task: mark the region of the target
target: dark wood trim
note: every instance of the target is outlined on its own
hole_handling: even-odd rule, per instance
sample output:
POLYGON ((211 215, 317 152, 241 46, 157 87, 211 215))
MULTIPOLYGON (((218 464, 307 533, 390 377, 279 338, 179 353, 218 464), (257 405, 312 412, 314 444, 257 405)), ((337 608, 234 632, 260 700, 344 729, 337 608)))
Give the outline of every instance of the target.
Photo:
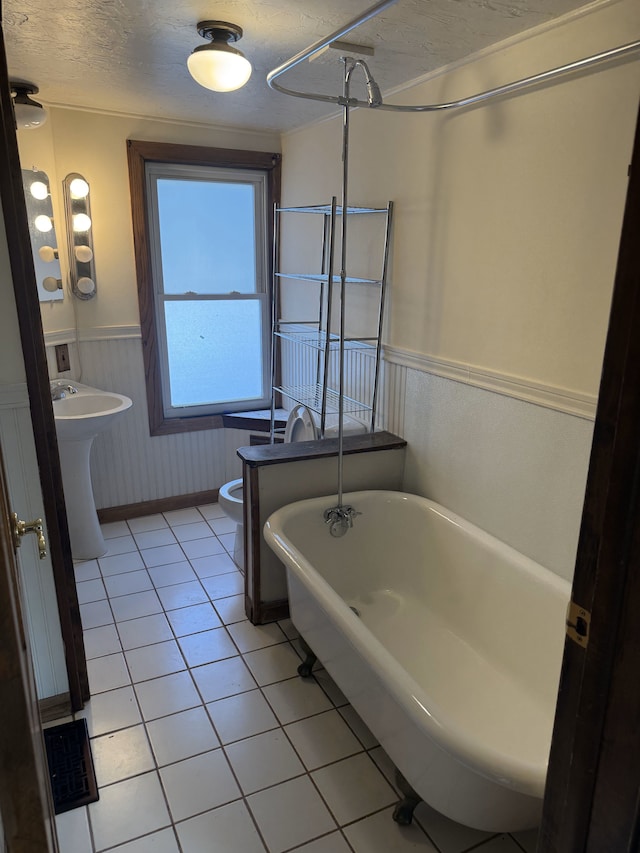
POLYGON ((73 710, 79 710, 90 696, 81 622, 71 552, 48 374, 46 355, 31 247, 19 156, 3 39, 0 39, 0 160, 3 164, 0 170, 0 191, 26 375, 31 414, 48 535, 48 547, 52 564, 73 710))
MULTIPOLYGON (((250 446, 238 448, 237 455, 250 467, 257 467, 289 461, 301 461, 307 459, 311 459, 335 457, 338 452, 338 438, 311 441, 250 446)), ((343 439, 343 455, 349 455, 377 450, 385 450, 406 447, 407 441, 387 431, 359 435, 345 435, 343 439)))
MULTIPOLYGON (((279 153, 204 147, 142 141, 129 139, 127 143, 133 231, 136 262, 136 268, 150 435, 154 436, 201 430, 217 429, 223 426, 222 415, 191 416, 183 418, 165 418, 163 408, 157 333, 155 323, 154 296, 150 242, 148 232, 148 207, 146 193, 145 163, 155 162, 251 169, 266 172, 268 177, 268 235, 273 234, 273 203, 280 201, 281 157, 279 153)), ((267 253, 267 282, 270 291, 272 276, 272 257, 267 253)))
POLYGON ((193 506, 204 505, 217 502, 219 492, 218 488, 190 494, 157 499, 136 503, 101 509, 97 510, 100 523, 108 523, 180 509, 188 508, 193 506))
POLYGON ((245 537, 245 555, 250 557, 250 561, 245 558, 245 608, 247 617, 256 625, 259 621, 258 616, 260 608, 261 572, 260 545, 262 533, 260 526, 259 478, 257 469, 243 462, 243 477, 245 498, 243 508, 243 514, 245 537), (250 501, 246 500, 246 494, 250 494, 250 501), (249 482, 249 490, 245 489, 249 482))
POLYGON ((253 614, 255 615, 254 624, 263 624, 289 618, 290 612, 288 599, 281 599, 279 600, 264 602, 258 602, 257 611, 253 614))
POLYGON ((566 640, 545 797, 544 810, 538 850, 542 853, 630 853, 638 850, 640 827, 637 804, 640 787, 640 679, 637 672, 640 645, 640 354, 640 119, 639 114, 621 238, 574 577, 572 600, 592 613, 587 649, 566 640))
POLYGON ((39 700, 38 704, 41 724, 57 720, 70 715, 72 712, 70 695, 69 692, 39 700))

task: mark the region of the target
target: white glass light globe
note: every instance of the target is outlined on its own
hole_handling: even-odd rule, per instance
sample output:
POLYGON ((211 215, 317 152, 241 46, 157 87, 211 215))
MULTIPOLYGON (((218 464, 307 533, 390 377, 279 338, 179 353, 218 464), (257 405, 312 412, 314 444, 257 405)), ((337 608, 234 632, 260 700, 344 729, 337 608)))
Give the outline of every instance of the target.
POLYGON ((252 71, 252 67, 249 61, 239 52, 233 49, 227 50, 211 46, 207 46, 193 52, 188 58, 187 63, 188 69, 193 78, 202 86, 211 90, 221 92, 233 91, 242 87, 248 81, 252 71))
POLYGON ((53 223, 50 217, 44 214, 40 214, 35 218, 34 223, 36 228, 40 231, 44 233, 51 231, 53 227, 53 223))
POLYGON ((91 261, 93 257, 93 253, 92 249, 88 246, 84 245, 80 245, 75 247, 74 252, 76 259, 81 262, 87 263, 91 261))
POLYGON ((91 227, 91 219, 87 214, 83 213, 80 213, 73 215, 73 230, 76 232, 84 232, 88 231, 91 227))
POLYGON ((55 260, 57 256, 57 252, 50 246, 45 245, 39 248, 38 253, 40 258, 45 262, 51 262, 55 260))
POLYGON ((92 294, 95 290, 95 283, 91 278, 87 277, 80 277, 77 282, 77 287, 80 292, 84 294, 92 294))
POLYGON ((54 278, 56 277, 49 276, 44 278, 42 283, 45 290, 49 292, 55 292, 60 288, 61 280, 54 278))
POLYGON ((75 199, 85 198, 89 192, 89 184, 82 178, 74 178, 69 185, 70 196, 75 199))
POLYGON ((43 200, 47 198, 48 194, 48 187, 44 182, 40 181, 34 181, 30 186, 30 192, 33 197, 39 200, 43 200))

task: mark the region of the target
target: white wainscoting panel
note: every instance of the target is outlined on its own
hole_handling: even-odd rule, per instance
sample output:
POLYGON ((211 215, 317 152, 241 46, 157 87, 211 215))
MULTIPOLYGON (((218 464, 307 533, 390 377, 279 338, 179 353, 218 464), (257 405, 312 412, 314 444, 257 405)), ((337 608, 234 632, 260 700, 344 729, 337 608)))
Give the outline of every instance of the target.
MULTIPOLYGON (((50 558, 39 559, 35 536, 25 536, 18 551, 17 558, 23 593, 24 614, 31 647, 38 699, 43 699, 68 692, 68 682, 52 566, 50 558)), ((45 538, 48 539, 26 385, 0 387, 0 434, 5 464, 11 508, 24 520, 43 519, 45 538)))

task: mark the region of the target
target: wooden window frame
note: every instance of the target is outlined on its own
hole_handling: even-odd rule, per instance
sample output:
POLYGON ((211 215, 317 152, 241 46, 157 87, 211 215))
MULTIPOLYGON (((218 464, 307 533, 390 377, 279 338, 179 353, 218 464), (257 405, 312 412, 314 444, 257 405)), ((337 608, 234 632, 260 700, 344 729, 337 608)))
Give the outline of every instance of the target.
MULTIPOLYGON (((149 235, 145 164, 151 162, 259 170, 267 174, 267 234, 270 239, 273 234, 273 208, 280 201, 281 157, 279 153, 216 148, 144 141, 129 139, 127 145, 135 257, 150 435, 154 436, 220 428, 224 427, 222 414, 191 415, 167 418, 164 413, 157 330, 156 325, 152 268, 152 248, 149 235)), ((267 254, 267 293, 271 294, 273 271, 272 253, 267 254)))

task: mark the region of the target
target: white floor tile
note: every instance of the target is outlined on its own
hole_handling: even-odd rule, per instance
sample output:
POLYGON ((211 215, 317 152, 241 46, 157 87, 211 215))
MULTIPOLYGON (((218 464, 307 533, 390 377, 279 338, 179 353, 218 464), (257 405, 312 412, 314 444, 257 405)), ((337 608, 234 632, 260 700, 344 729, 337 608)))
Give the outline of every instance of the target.
MULTIPOLYGON (((336 831, 330 834, 295 849, 295 853, 352 853, 351 849, 341 834, 336 831)), ((389 849, 388 853, 392 853, 392 848, 389 849)))
MULTIPOLYGON (((347 699, 326 670, 314 667, 313 672, 314 679, 322 688, 336 707, 340 707, 349 705, 347 699)), ((293 642, 294 648, 296 647, 295 641, 293 642)))
POLYGON ((277 727, 279 724, 260 690, 254 690, 237 695, 218 700, 207 705, 207 710, 223 743, 228 743, 255 735, 277 727))
POLYGON ((237 655, 237 650, 224 627, 189 635, 179 639, 180 647, 189 667, 194 667, 237 655))
POLYGON ((220 506, 218 502, 201 506, 197 508, 205 519, 220 518, 225 517, 224 510, 220 506))
POLYGON ((234 531, 229 533, 224 533, 218 534, 218 538, 221 543, 225 549, 229 554, 233 554, 235 542, 235 535, 234 531))
POLYGON ((362 751, 363 747, 336 710, 332 710, 285 726, 285 731, 307 769, 312 770, 362 751))
POLYGON ((153 515, 129 519, 127 523, 130 529, 134 534, 142 532, 169 527, 163 515, 159 514, 155 514, 153 515))
POLYGON ((147 569, 153 583, 156 588, 189 582, 197 581, 197 576, 190 564, 186 561, 158 566, 147 569))
POLYGON ((234 533, 237 525, 234 520, 225 516, 223 517, 208 519, 208 524, 216 535, 220 535, 234 533))
POLYGON ((131 683, 131 679, 122 652, 104 656, 87 661, 88 674, 90 690, 92 695, 122 687, 131 683))
POLYGON ((115 522, 107 523, 101 525, 101 530, 104 538, 109 539, 127 535, 129 534, 129 528, 126 521, 119 521, 115 522))
POLYGON ((112 853, 180 853, 173 829, 164 829, 116 848, 112 853))
POLYGON ((101 557, 98 561, 103 577, 143 569, 145 566, 139 553, 136 551, 130 553, 101 557))
MULTIPOLYGON (((188 559, 192 561, 197 561, 209 556, 225 553, 224 547, 215 535, 213 535, 209 528, 209 535, 204 538, 200 538, 188 541, 182 541, 181 546, 188 559)), ((200 567, 204 570, 201 572, 195 564, 194 568, 200 576, 207 576, 205 567, 200 567)))
POLYGON ((331 701, 313 679, 303 679, 297 676, 294 678, 264 687, 263 692, 280 721, 283 725, 333 708, 331 701))
POLYGON ((134 538, 138 548, 141 550, 154 548, 168 545, 175 544, 177 540, 170 528, 168 526, 160 529, 140 532, 134 534, 134 538))
POLYGON ((388 809, 345 827, 343 831, 356 853, 407 853, 439 853, 417 824, 413 824, 407 827, 401 827, 392 820, 392 809, 388 809))
POLYGON ((178 544, 167 545, 145 549, 140 552, 145 565, 149 568, 151 567, 181 562, 184 558, 184 553, 178 544))
POLYGON ((340 825, 356 820, 397 802, 396 793, 367 754, 360 754, 312 772, 311 776, 340 825))
POLYGON ((271 853, 279 853, 335 830, 336 824, 308 777, 304 776, 264 790, 250 796, 247 801, 271 853))
POLYGON ((245 661, 251 670, 259 685, 266 685, 284 680, 296 675, 296 670, 300 661, 289 642, 284 642, 277 645, 271 646, 248 653, 244 656, 245 661))
POLYGON ((110 599, 111 607, 115 616, 116 622, 120 622, 138 618, 162 612, 162 606, 155 591, 144 591, 110 599))
POLYGON ((113 614, 108 601, 104 600, 80 605, 80 611, 82 626, 85 631, 93 628, 112 624, 114 620, 113 614))
POLYGON ((507 835, 501 835, 490 840, 474 849, 474 853, 488 853, 521 853, 521 848, 512 838, 507 835))
POLYGON ((177 822, 237 799, 242 796, 221 748, 161 768, 160 773, 173 819, 177 822))
POLYGON ((173 528, 174 534, 179 542, 184 542, 206 538, 211 536, 211 529, 207 523, 200 517, 200 520, 192 523, 182 524, 173 528))
POLYGON ((169 511, 164 513, 165 518, 171 527, 202 521, 203 518, 195 507, 169 511))
POLYGON ((278 624, 287 638, 291 640, 298 638, 299 634, 293 623, 290 619, 286 619, 282 620, 279 620, 277 624, 278 624))
POLYGON ((97 851, 123 843, 153 831, 170 825, 171 821, 166 806, 157 774, 152 772, 101 789, 99 800, 88 807, 97 851))
POLYGON ((229 626, 228 631, 242 654, 262 648, 284 642, 285 637, 276 623, 261 625, 253 625, 248 619, 229 626))
POLYGON ((527 831, 512 833, 513 837, 527 853, 536 853, 539 832, 538 829, 532 829, 527 831))
POLYGON ((201 706, 155 720, 147 724, 147 729, 154 753, 159 766, 170 764, 217 748, 220 744, 205 710, 201 706))
POLYGON ((136 725, 141 722, 140 713, 132 687, 127 686, 93 696, 82 711, 77 713, 76 717, 86 717, 90 737, 95 737, 106 733, 136 725))
POLYGON ((378 741, 358 715, 351 705, 346 705, 338 709, 341 715, 366 749, 372 749, 378 745, 378 741))
POLYGON ((244 578, 237 570, 234 563, 234 570, 230 572, 202 579, 202 584, 211 600, 216 600, 222 598, 238 595, 244 591, 244 578))
POLYGON ((97 560, 90 560, 81 562, 74 563, 74 573, 76 582, 80 582, 98 578, 100 578, 101 574, 97 560))
POLYGON ((171 674, 186 669, 185 661, 175 640, 141 647, 136 649, 126 651, 125 655, 133 683, 149 680, 171 674))
POLYGON ((210 602, 199 604, 179 609, 168 611, 167 616, 176 635, 180 637, 216 628, 221 626, 221 621, 210 602))
POLYGON ((246 619, 244 595, 236 595, 229 597, 216 600, 214 604, 216 610, 222 620, 225 624, 229 624, 246 619))
POLYGON ((121 645, 116 628, 114 624, 110 624, 103 626, 86 630, 85 629, 83 637, 87 660, 105 655, 112 654, 121 651, 121 645))
POLYGON ((165 615, 160 613, 118 623, 117 629, 122 643, 122 647, 126 650, 173 639, 173 633, 165 615))
POLYGON ((191 672, 205 704, 210 702, 256 688, 256 682, 239 656, 194 668, 191 672))
POLYGON ((183 853, 210 853, 217 850, 221 853, 264 853, 265 848, 256 830, 245 804, 241 801, 236 801, 180 823, 176 827, 183 853))
POLYGON ((135 684, 135 691, 138 698, 144 719, 148 721, 200 705, 201 701, 190 675, 186 670, 156 679, 135 684))
POLYGON ((171 610, 206 602, 208 598, 199 581, 195 581, 158 588, 157 592, 166 610, 171 610))
POLYGON ((465 826, 448 819, 424 803, 420 803, 414 814, 414 818, 423 828, 438 846, 443 853, 460 853, 492 837, 493 833, 482 832, 465 826))
POLYGON ((56 816, 55 821, 59 844, 60 853, 93 853, 93 847, 90 834, 87 810, 86 808, 78 808, 63 813, 56 816))
POLYGON ((116 575, 108 576, 104 579, 104 584, 110 598, 121 596, 153 589, 153 586, 146 570, 140 570, 116 575))
POLYGON ((107 549, 106 557, 129 553, 137 550, 136 542, 128 531, 126 535, 110 538, 106 540, 107 549))
POLYGON ((282 730, 279 728, 227 745, 226 753, 244 794, 250 794, 262 789, 291 779, 304 773, 305 769, 282 730))
MULTIPOLYGON (((230 573, 237 572, 237 568, 229 555, 224 549, 221 543, 217 539, 219 551, 211 555, 198 557, 191 557, 191 563, 197 575, 202 579, 219 575, 230 573)), ((208 540, 197 540, 205 543, 208 540)), ((190 549, 185 548, 185 553, 190 549)))
POLYGON ((154 769, 155 765, 143 724, 95 738, 91 741, 91 746, 97 781, 100 788, 149 771, 154 769))

